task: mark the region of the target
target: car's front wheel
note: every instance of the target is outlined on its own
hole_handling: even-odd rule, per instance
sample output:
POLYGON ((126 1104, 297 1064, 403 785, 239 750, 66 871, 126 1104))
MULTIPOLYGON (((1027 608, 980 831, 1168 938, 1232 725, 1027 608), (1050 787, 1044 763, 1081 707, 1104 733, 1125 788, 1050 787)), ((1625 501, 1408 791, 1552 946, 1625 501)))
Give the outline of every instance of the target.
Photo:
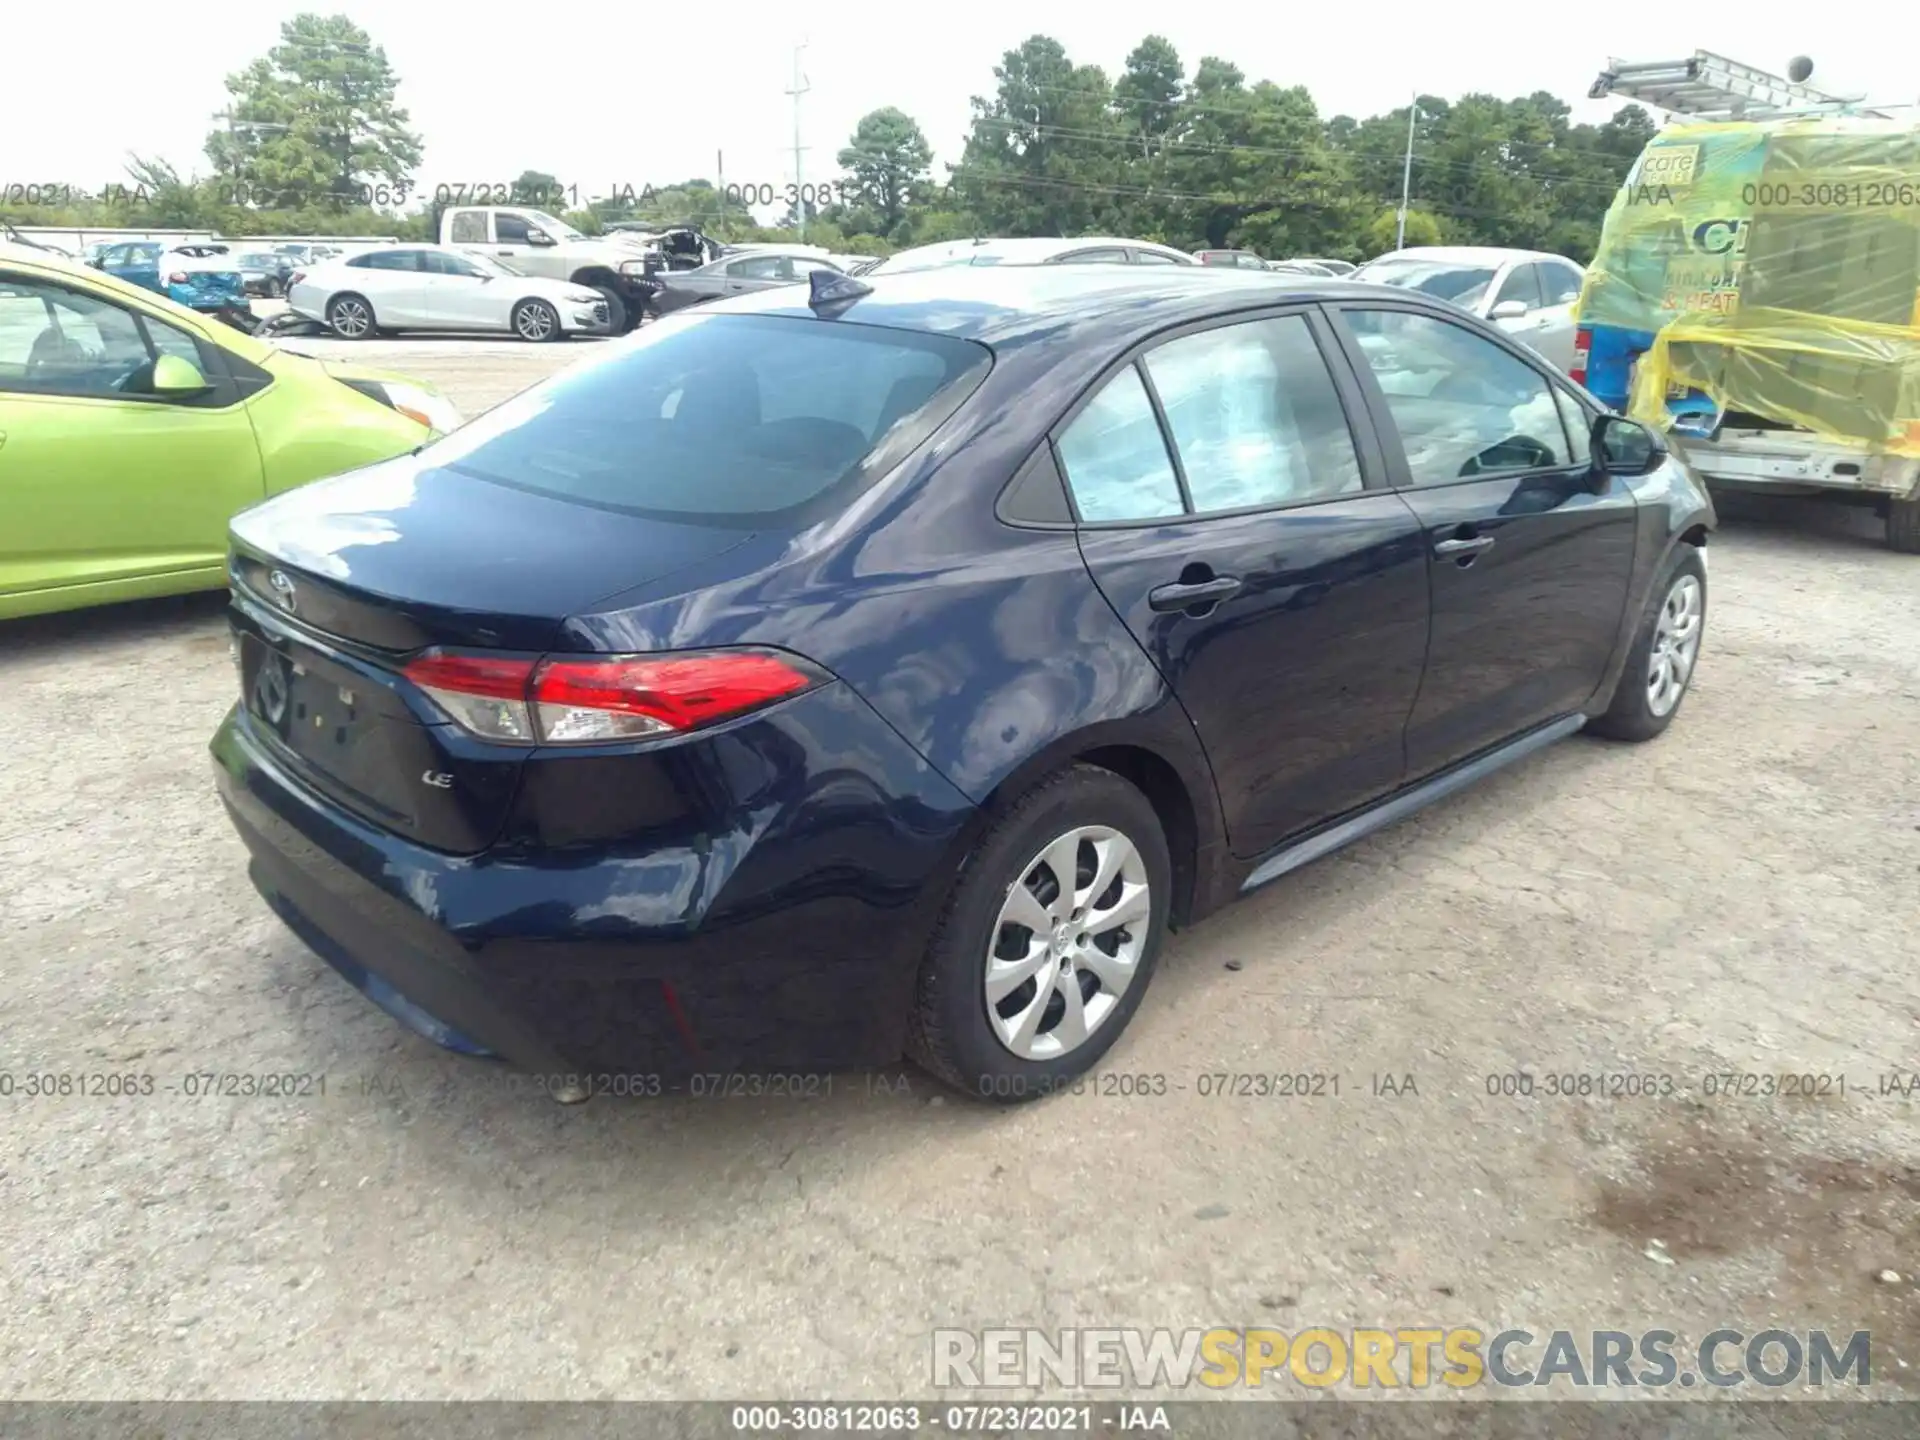
POLYGON ((541 300, 529 299, 521 302, 515 307, 511 319, 515 334, 522 340, 538 343, 556 340, 562 335, 560 318, 552 306, 541 300))
POLYGON ((1077 764, 1029 792, 988 830, 965 865, 922 966, 909 1040, 916 1061, 959 1091, 986 1101, 1008 1103, 1040 1098, 1091 1069, 1124 1030, 1148 985, 1167 926, 1172 873, 1164 831, 1152 806, 1138 790, 1107 770, 1077 764))
POLYGON ((1653 739, 1670 725, 1691 683, 1703 638, 1707 593, 1705 568, 1698 548, 1681 543, 1653 593, 1607 711, 1590 722, 1589 729, 1606 737, 1629 741, 1653 739))

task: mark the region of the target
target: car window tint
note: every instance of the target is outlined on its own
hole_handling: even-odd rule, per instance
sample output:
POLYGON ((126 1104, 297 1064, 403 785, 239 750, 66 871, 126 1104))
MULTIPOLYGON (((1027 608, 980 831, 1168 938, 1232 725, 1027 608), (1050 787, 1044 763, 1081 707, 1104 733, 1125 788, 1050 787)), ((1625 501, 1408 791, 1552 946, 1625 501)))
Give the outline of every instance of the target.
POLYGON ((1570 304, 1577 301, 1583 284, 1583 275, 1572 266, 1561 262, 1543 262, 1538 266, 1542 279, 1542 287, 1547 305, 1570 304))
POLYGON ((1141 520, 1182 515, 1185 508, 1162 431, 1137 368, 1130 365, 1109 381, 1060 436, 1057 447, 1081 519, 1091 522, 1141 520))
POLYGON ((1149 352, 1144 362, 1166 415, 1196 513, 1240 509, 1356 492, 1363 488, 1358 459, 1333 382, 1305 317, 1294 315, 1224 327, 1170 341, 1149 352))
POLYGON ((786 261, 784 257, 773 255, 755 255, 731 262, 726 269, 730 278, 772 279, 781 278, 786 261))
POLYGON ((1510 470, 1562 467, 1571 463, 1552 386, 1541 373, 1491 341, 1455 324, 1407 311, 1352 309, 1342 311, 1379 385, 1404 447, 1414 485, 1444 484, 1462 478, 1510 470))
POLYGON ((451 242, 457 244, 485 243, 488 239, 485 211, 476 210, 461 210, 454 213, 451 229, 451 242))
POLYGON ((1054 263, 1128 263, 1129 257, 1126 250, 1117 248, 1096 248, 1076 251, 1056 257, 1054 263))
POLYGON ((1180 263, 1175 257, 1155 251, 1140 249, 1134 252, 1135 263, 1154 264, 1176 264, 1180 263))
POLYGON ((1571 446, 1573 463, 1583 465, 1591 463, 1591 431, 1593 420, 1590 414, 1567 392, 1555 387, 1554 395, 1561 411, 1571 446))
POLYGON ((496 212, 494 216, 494 225, 496 238, 499 243, 530 243, 528 239, 530 227, 527 218, 521 215, 509 212, 496 212))
POLYGON ((831 509, 834 495, 899 463, 976 388, 992 362, 986 347, 954 337, 783 317, 696 313, 668 317, 477 418, 425 452, 432 463, 487 480, 611 509, 726 524, 768 523, 831 509))
POLYGON ((118 397, 138 392, 137 375, 154 358, 132 313, 87 294, 32 280, 0 275, 0 390, 30 393, 59 393, 118 397))
POLYGON ((1523 264, 1514 267, 1504 279, 1494 301, 1495 305, 1508 301, 1519 301, 1531 309, 1537 308, 1542 304, 1537 267, 1531 264, 1523 264))

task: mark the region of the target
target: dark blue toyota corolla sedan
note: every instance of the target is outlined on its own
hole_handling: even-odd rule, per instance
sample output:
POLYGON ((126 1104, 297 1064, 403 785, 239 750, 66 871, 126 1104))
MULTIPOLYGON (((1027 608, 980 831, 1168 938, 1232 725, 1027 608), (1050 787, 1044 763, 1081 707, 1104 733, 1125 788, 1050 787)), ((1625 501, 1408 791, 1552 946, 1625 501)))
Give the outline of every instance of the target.
POLYGON ((941 271, 762 292, 651 325, 414 454, 281 496, 233 523, 230 608, 242 698, 212 743, 221 791, 268 904, 314 949, 386 1008, 445 1044, 602 1089, 715 1072, 789 1075, 915 1059, 965 1092, 1002 1100, 1037 1095, 1097 1062, 1143 1000, 1165 932, 1581 727, 1627 741, 1658 735, 1681 705, 1703 639, 1709 499, 1654 432, 1617 417, 1492 327, 1411 291, 1237 272, 1087 266, 941 271))

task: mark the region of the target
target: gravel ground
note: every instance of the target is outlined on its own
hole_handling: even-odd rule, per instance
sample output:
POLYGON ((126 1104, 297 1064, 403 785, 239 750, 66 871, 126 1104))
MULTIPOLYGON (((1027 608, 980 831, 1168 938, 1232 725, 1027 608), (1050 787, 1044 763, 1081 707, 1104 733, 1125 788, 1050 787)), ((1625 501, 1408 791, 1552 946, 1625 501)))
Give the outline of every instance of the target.
MULTIPOLYGON (((933 1327, 1518 1325, 1530 1329, 1871 1328, 1876 1389, 1899 1388, 1920 1355, 1914 1104, 1880 1092, 1880 1076, 1920 1070, 1920 561, 1882 550, 1870 519, 1808 503, 1732 505, 1715 546, 1707 639, 1695 692, 1669 735, 1641 748, 1578 738, 1263 892, 1171 943, 1146 1005, 1103 1069, 1144 1094, 1088 1093, 1001 1113, 942 1098, 917 1071, 839 1078, 828 1097, 552 1105, 400 1031, 273 922, 244 879, 242 851, 213 796, 205 745, 234 692, 217 596, 48 618, 1 628, 0 1074, 154 1075, 159 1094, 0 1099, 0 1398, 927 1397, 933 1327), (1620 1099, 1491 1098, 1486 1077, 1518 1072, 1671 1076, 1675 1094, 1620 1099), (165 1092, 198 1071, 325 1076, 324 1097, 205 1098, 165 1092), (1202 1097, 1199 1076, 1222 1071, 1337 1074, 1340 1093, 1308 1099, 1202 1097), (1845 1076, 1844 1096, 1705 1098, 1701 1077, 1722 1072, 1845 1076)), ((468 341, 354 346, 354 354, 434 379, 471 414, 582 350, 468 341)))

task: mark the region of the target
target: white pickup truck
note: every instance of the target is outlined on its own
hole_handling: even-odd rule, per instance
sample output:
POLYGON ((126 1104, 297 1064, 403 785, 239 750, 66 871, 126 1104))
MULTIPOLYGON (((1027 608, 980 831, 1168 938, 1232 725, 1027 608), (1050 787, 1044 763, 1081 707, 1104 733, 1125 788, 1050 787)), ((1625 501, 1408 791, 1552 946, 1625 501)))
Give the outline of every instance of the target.
POLYGON ((545 211, 521 206, 448 206, 439 217, 438 242, 498 257, 526 274, 570 282, 596 290, 607 300, 612 333, 623 334, 639 324, 653 291, 649 252, 644 244, 617 236, 591 238, 545 211))

